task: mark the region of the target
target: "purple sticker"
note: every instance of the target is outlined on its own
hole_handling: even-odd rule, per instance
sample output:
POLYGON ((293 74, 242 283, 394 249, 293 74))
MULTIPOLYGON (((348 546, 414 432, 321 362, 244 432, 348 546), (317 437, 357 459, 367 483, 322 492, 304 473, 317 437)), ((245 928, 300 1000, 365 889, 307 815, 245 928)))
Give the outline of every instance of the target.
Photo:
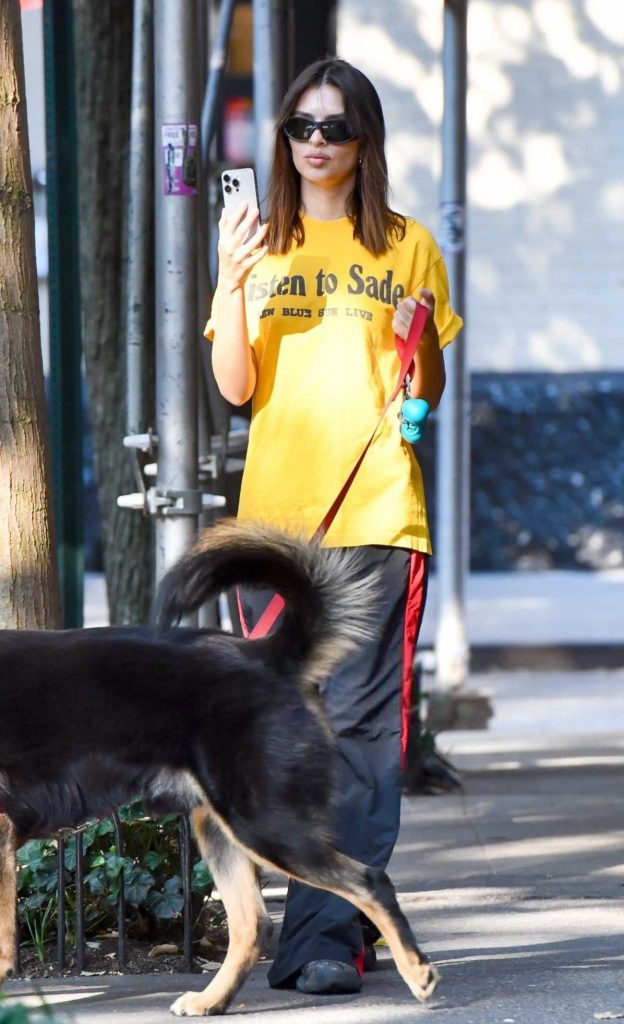
POLYGON ((196 156, 197 142, 197 125, 180 123, 162 125, 163 190, 165 195, 197 195, 197 160, 196 156))

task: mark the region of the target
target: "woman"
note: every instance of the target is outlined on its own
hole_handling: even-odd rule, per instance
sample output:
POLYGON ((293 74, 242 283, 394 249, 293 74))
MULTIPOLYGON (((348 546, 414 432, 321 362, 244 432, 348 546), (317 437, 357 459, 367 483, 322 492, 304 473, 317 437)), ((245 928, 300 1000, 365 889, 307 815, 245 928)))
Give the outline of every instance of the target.
MULTIPOLYGON (((359 70, 339 59, 317 61, 301 73, 285 96, 276 127, 274 160, 269 186, 267 223, 245 242, 258 217, 244 206, 220 220, 219 273, 213 315, 206 332, 213 340, 213 368, 221 393, 236 406, 253 397, 252 421, 238 514, 311 536, 319 525, 369 437, 399 373, 394 333, 406 339, 418 299, 431 311, 417 355, 410 393, 437 407, 445 385, 442 347, 453 339, 462 323, 449 306, 446 270, 434 240, 423 226, 389 209, 383 114, 375 88, 359 70)), ((401 758, 406 742, 407 702, 414 647, 423 612, 430 545, 421 475, 411 447, 401 439, 395 412, 385 418, 348 495, 324 541, 328 546, 359 547, 366 572, 380 571, 382 582, 373 637, 326 683, 322 698, 338 744, 336 826, 341 847, 350 855, 370 865, 386 866, 398 834, 401 785, 401 758)), ((278 954, 269 974, 270 985, 314 993, 358 992, 365 962, 372 963, 372 936, 351 905, 327 893, 291 883, 278 954)))

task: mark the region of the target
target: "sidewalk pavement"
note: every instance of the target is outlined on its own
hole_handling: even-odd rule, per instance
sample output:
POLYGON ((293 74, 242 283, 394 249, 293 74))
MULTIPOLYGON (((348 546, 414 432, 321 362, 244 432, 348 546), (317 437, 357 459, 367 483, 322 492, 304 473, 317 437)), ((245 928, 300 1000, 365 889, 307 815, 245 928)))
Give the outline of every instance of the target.
MULTIPOLYGON (((405 1024, 434 1019, 439 1024, 589 1024, 595 1020, 624 1017, 624 670, 568 673, 492 673, 472 679, 471 685, 490 690, 494 712, 487 731, 441 733, 437 742, 463 773, 465 792, 455 795, 404 798, 402 828, 390 869, 402 905, 425 950, 440 967, 443 979, 429 1008, 412 1000, 384 948, 379 949, 378 969, 366 976, 361 994, 341 997, 307 997, 291 991, 273 991, 266 986, 266 960, 255 968, 227 1015, 250 1024, 405 1024)), ((175 995, 187 988, 201 989, 207 977, 158 974, 72 978, 44 981, 38 990, 54 1008, 68 1013, 79 1024, 110 1024, 113 1020, 143 1024, 164 1024, 172 1019, 167 1010, 175 995)), ((283 912, 282 880, 273 880, 267 903, 276 922, 283 912)), ((33 984, 21 981, 5 985, 10 1002, 24 996, 37 1001, 33 984)))

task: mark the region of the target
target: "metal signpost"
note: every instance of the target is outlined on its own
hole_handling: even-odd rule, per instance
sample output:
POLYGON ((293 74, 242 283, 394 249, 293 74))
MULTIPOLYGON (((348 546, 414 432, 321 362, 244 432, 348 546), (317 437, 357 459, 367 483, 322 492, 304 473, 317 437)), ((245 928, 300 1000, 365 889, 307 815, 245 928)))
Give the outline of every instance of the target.
MULTIPOLYGON (((127 340, 126 430, 130 436, 146 430, 145 411, 146 364, 145 349, 147 333, 152 320, 146 301, 149 291, 150 262, 149 257, 153 200, 150 187, 146 187, 146 169, 152 161, 153 96, 152 80, 153 74, 153 0, 134 0, 131 111, 131 136, 129 161, 127 264, 127 340)), ((151 176, 147 176, 147 183, 151 184, 151 176)))
MULTIPOLYGON (((469 403, 464 341, 465 331, 461 331, 459 338, 446 352, 447 385, 438 420, 436 506, 436 557, 439 603, 436 643, 436 680, 439 690, 459 688, 467 678, 469 652, 465 619, 465 582, 468 566, 469 510, 469 403)), ((467 0, 445 0, 443 60, 444 86, 444 108, 442 132, 443 160, 441 191, 441 245, 448 270, 451 300, 455 310, 464 317, 465 310, 466 109, 467 70, 466 41, 467 0)))
POLYGON ((198 116, 195 32, 197 23, 195 0, 155 0, 154 17, 156 321, 156 427, 158 443, 156 498, 158 513, 156 520, 156 574, 158 579, 183 554, 193 540, 202 506, 198 483, 197 408, 197 172, 198 116))

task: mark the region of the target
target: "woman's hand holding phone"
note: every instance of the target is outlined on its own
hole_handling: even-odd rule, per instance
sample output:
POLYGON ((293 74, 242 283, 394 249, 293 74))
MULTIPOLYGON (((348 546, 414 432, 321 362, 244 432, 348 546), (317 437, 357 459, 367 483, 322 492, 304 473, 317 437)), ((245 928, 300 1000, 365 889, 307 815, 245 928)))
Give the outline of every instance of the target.
POLYGON ((231 212, 224 208, 219 223, 219 241, 218 245, 219 263, 219 283, 229 291, 234 291, 242 287, 251 270, 268 251, 268 247, 262 244, 268 229, 268 224, 261 224, 254 230, 259 220, 259 211, 249 207, 248 201, 244 201, 231 212))
POLYGON ((224 205, 224 209, 219 225, 219 282, 231 291, 241 288, 252 267, 266 254, 267 247, 262 245, 267 229, 260 221, 257 186, 253 167, 225 169, 221 176, 221 182, 224 205))
POLYGON ((246 319, 244 284, 251 270, 269 250, 263 243, 269 225, 260 225, 257 197, 252 172, 249 168, 252 179, 252 193, 241 194, 237 186, 248 180, 249 175, 239 177, 237 172, 226 172, 222 177, 224 189, 224 207, 219 223, 218 257, 219 267, 217 290, 213 307, 214 337, 212 352, 212 361, 216 379, 222 394, 234 405, 241 405, 250 398, 254 390, 257 374, 254 356, 249 341, 246 319), (227 181, 223 180, 227 173, 231 175, 227 181), (231 191, 225 191, 228 184, 231 191))

